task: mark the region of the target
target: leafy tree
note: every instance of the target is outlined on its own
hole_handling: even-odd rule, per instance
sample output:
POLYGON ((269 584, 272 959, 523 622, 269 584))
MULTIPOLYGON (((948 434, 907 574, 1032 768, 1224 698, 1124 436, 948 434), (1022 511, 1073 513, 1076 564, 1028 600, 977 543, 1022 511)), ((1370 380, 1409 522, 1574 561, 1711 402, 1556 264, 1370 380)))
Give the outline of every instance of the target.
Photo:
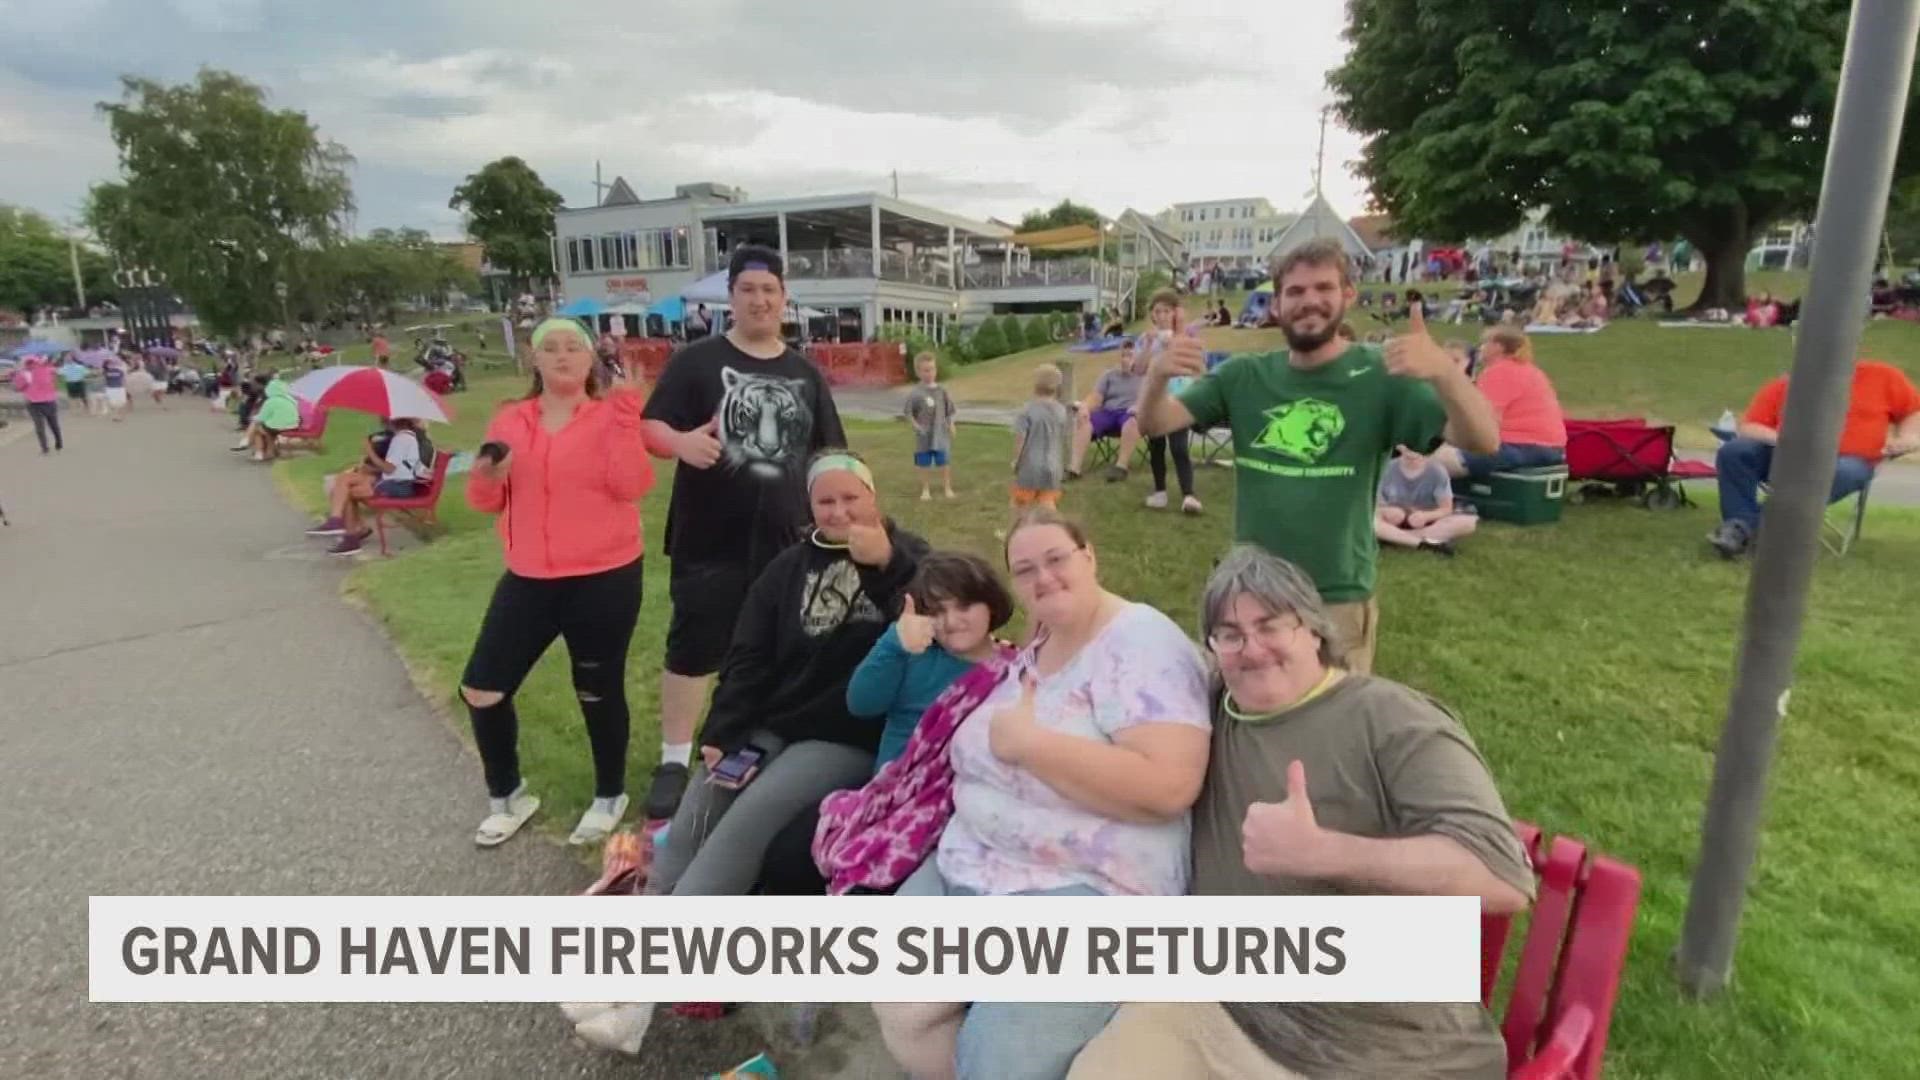
POLYGON ((1544 206, 1552 228, 1604 244, 1643 235, 1685 236, 1709 267, 1699 306, 1736 307, 1744 294, 1744 256, 1762 229, 1786 216, 1811 213, 1817 199, 1850 5, 1846 0, 1668 0, 1656 3, 1579 0, 1547 5, 1509 0, 1467 5, 1436 0, 1348 0, 1349 58, 1329 76, 1343 121, 1368 140, 1357 169, 1401 235, 1494 236, 1517 225, 1528 208, 1544 206))
POLYGON ((519 278, 546 277, 553 273, 549 236, 555 213, 563 202, 561 195, 545 185, 535 170, 519 157, 508 156, 489 163, 471 175, 455 190, 449 206, 468 215, 470 234, 484 245, 490 263, 519 278))
MULTIPOLYGON (((72 267, 73 252, 69 241, 49 219, 33 211, 0 204, 0 307, 28 314, 37 306, 71 306, 76 300, 72 267)), ((111 275, 112 266, 107 257, 90 245, 82 244, 78 249, 82 283, 89 303, 111 298, 115 290, 111 275)))
POLYGON ((1891 248, 1892 262, 1888 269, 1896 278, 1899 267, 1912 265, 1920 260, 1920 176, 1895 184, 1890 198, 1886 220, 1887 245, 1891 248))
POLYGON ((1019 226, 1019 232, 1031 232, 1076 225, 1100 226, 1101 222, 1100 214, 1091 207, 1075 204, 1069 199, 1064 199, 1050 209, 1029 211, 1022 216, 1019 226))
POLYGON ((203 68, 192 83, 173 85, 131 76, 122 77, 123 101, 99 104, 119 153, 122 179, 93 186, 85 215, 91 227, 124 262, 157 268, 211 326, 225 332, 242 332, 270 324, 282 312, 274 285, 288 281, 300 252, 331 243, 352 203, 348 153, 335 142, 322 140, 303 112, 270 109, 263 89, 231 73, 203 68))

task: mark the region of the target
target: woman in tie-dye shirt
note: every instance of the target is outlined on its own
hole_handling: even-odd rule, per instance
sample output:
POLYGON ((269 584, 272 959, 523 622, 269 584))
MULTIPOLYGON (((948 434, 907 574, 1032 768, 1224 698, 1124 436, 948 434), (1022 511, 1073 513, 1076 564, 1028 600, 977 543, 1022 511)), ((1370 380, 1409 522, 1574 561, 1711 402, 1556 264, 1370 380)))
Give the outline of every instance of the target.
MULTIPOLYGON (((1007 557, 1015 591, 1037 632, 999 687, 960 724, 951 743, 954 808, 935 855, 902 885, 897 895, 1180 895, 1186 892, 1189 863, 1189 815, 1206 771, 1210 728, 1206 671, 1198 651, 1172 620, 1148 605, 1126 601, 1099 586, 1095 551, 1078 525, 1043 507, 1024 515, 1008 536, 1007 557)), ((1040 1080, 1063 1077, 1080 1047, 1105 1025, 1113 1004, 909 1003, 876 1006, 888 1047, 915 1078, 947 1077, 1040 1080)))

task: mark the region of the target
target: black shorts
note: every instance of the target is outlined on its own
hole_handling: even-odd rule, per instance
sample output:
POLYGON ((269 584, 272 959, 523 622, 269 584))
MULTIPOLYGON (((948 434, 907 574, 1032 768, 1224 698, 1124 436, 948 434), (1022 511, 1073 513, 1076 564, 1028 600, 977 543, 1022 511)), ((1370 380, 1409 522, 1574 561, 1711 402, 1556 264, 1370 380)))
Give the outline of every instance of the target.
POLYGON ((750 584, 744 564, 726 562, 692 562, 678 558, 672 562, 669 587, 673 613, 667 633, 664 668, 671 674, 694 677, 706 676, 718 671, 729 647, 736 621, 750 584))

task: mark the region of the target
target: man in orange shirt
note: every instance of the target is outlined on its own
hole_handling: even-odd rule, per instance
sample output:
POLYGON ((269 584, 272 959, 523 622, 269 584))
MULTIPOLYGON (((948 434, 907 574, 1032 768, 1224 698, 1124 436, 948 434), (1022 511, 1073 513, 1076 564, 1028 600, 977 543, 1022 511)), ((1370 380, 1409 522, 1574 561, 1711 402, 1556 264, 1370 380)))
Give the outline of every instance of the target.
MULTIPOLYGON (((1836 501, 1862 489, 1881 460, 1920 449, 1920 392, 1900 369, 1880 361, 1862 360, 1855 364, 1847 416, 1840 440, 1830 501, 1836 501)), ((1746 554, 1759 530, 1758 487, 1768 478, 1786 401, 1787 379, 1781 376, 1762 387, 1750 404, 1735 436, 1722 445, 1716 457, 1722 520, 1708 540, 1726 559, 1746 554)))

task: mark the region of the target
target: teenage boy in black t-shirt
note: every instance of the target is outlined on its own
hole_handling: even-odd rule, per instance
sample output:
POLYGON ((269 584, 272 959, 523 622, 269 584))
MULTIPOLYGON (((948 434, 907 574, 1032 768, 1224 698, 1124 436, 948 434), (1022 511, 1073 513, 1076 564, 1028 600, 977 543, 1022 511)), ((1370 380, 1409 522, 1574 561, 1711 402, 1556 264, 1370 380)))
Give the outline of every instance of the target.
POLYGON ((784 343, 780 331, 787 300, 781 255, 768 247, 744 245, 733 250, 727 272, 734 325, 726 332, 689 344, 674 355, 645 405, 645 437, 652 454, 678 460, 666 529, 672 606, 661 687, 662 762, 656 769, 644 807, 647 819, 671 817, 686 787, 694 730, 712 675, 722 664, 748 586, 773 557, 801 536, 810 518, 803 478, 809 457, 820 448, 845 445, 845 434, 826 380, 808 358, 784 343))

